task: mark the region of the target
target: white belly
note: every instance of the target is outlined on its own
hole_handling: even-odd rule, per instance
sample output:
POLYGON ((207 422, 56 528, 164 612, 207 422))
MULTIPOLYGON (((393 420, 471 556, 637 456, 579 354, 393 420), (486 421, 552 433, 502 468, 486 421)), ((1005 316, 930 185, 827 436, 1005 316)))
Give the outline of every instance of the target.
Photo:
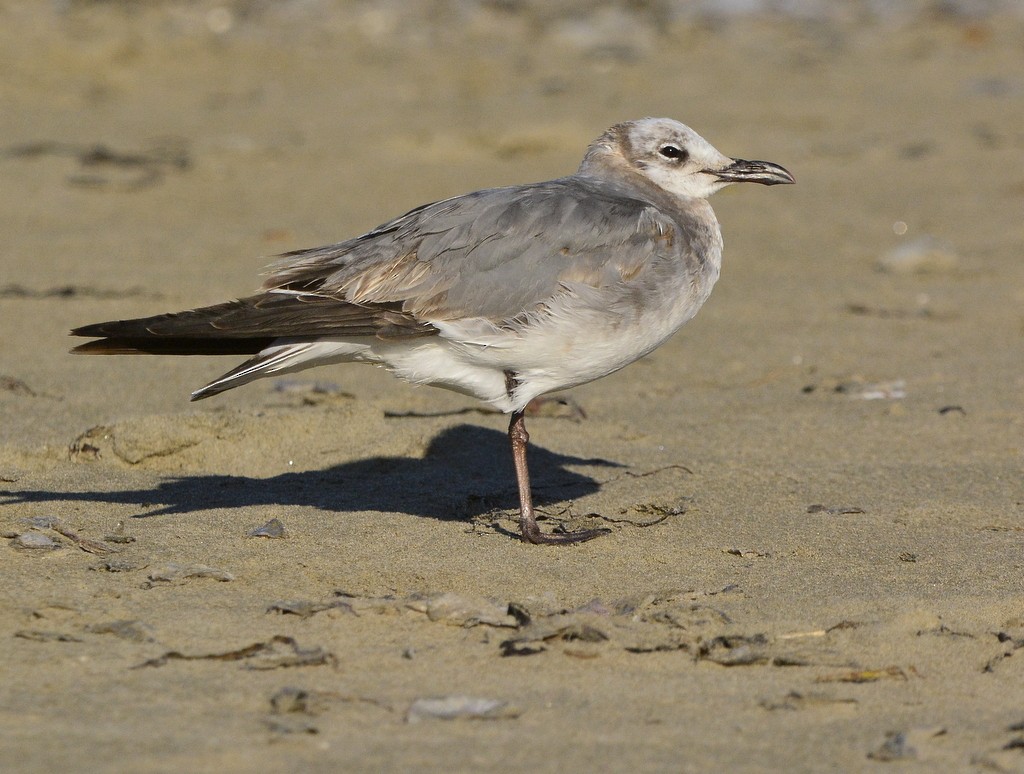
POLYGON ((700 283, 672 289, 662 288, 639 299, 633 297, 609 298, 607 292, 584 286, 575 287, 552 301, 548 308, 503 327, 482 319, 434 323, 441 335, 410 343, 373 345, 371 359, 380 362, 402 379, 452 389, 475 397, 503 411, 520 410, 536 396, 582 384, 616 371, 654 350, 691 319, 706 299, 717 276, 717 271, 700 283), (511 399, 506 392, 506 371, 515 373, 517 386, 511 399))

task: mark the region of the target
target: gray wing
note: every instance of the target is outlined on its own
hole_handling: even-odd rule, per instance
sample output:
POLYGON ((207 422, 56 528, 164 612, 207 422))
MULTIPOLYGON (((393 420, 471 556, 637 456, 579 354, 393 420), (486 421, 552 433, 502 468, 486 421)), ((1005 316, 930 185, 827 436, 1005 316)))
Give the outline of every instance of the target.
POLYGON ((646 202, 586 179, 572 177, 538 184, 485 190, 422 206, 355 239, 329 246, 290 253, 272 267, 263 289, 326 296, 358 304, 399 304, 403 312, 421 321, 482 317, 497 321, 508 320, 536 308, 574 282, 600 287, 631 281, 661 259, 690 264, 695 251, 679 212, 675 219, 646 202))

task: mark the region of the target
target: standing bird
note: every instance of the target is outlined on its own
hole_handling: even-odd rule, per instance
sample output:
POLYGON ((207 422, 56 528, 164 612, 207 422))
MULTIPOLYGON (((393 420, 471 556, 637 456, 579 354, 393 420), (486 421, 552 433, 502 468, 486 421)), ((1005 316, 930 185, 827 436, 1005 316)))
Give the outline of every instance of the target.
POLYGON ((418 207, 356 238, 332 245, 287 253, 272 265, 260 293, 247 298, 183 312, 74 328, 72 335, 98 338, 71 351, 88 354, 253 355, 247 361, 192 394, 196 401, 258 379, 331 363, 359 361, 382 365, 404 381, 441 387, 468 394, 511 416, 509 433, 520 499, 521 539, 534 544, 565 544, 593 539, 607 529, 550 535, 539 530, 533 506, 526 457, 524 410, 531 399, 611 374, 654 350, 697 313, 719 276, 723 243, 718 222, 706 198, 730 183, 789 184, 794 176, 777 164, 726 157, 690 128, 674 120, 647 118, 615 125, 591 144, 576 174, 545 182, 482 190, 418 207))

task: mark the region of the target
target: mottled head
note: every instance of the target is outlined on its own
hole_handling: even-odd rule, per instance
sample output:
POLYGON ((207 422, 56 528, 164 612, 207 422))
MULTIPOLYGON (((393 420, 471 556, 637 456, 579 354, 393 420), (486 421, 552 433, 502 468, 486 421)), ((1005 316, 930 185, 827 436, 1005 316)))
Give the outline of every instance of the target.
POLYGON ((769 185, 795 183, 793 176, 781 166, 769 162, 735 159, 724 155, 694 131, 682 123, 666 118, 646 118, 615 125, 590 146, 579 170, 580 174, 597 176, 622 175, 626 169, 636 172, 659 188, 675 196, 693 198, 705 198, 727 185, 738 182, 753 182, 769 185))

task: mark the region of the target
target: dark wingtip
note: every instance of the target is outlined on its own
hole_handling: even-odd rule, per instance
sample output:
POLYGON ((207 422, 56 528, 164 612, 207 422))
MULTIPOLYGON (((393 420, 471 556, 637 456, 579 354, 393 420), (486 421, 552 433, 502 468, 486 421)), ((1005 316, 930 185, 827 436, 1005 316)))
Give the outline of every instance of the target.
POLYGON ((96 323, 77 327, 70 330, 69 335, 73 336, 99 338, 104 336, 103 329, 111 323, 96 323))
MULTIPOLYGON (((70 350, 70 354, 137 354, 141 352, 137 347, 125 342, 114 339, 101 339, 76 346, 70 350)), ((92 335, 90 334, 73 334, 76 335, 92 335)))

